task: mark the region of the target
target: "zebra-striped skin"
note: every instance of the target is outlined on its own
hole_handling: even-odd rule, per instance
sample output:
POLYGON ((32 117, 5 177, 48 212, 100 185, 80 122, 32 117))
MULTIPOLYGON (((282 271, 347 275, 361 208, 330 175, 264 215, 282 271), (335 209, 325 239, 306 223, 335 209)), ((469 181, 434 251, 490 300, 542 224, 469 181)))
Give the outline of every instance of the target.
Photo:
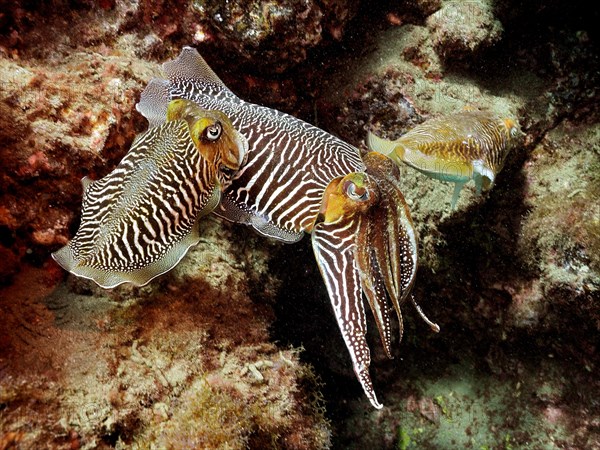
POLYGON ((502 118, 488 112, 469 110, 452 115, 433 118, 415 127, 395 141, 387 141, 370 133, 367 140, 370 148, 384 154, 397 161, 401 161, 432 178, 457 183, 451 207, 454 208, 463 185, 471 179, 475 181, 477 192, 491 187, 498 172, 502 169, 505 159, 520 133, 515 121, 509 118, 502 118))
POLYGON ((305 231, 310 231, 318 211, 326 188, 333 178, 365 170, 357 149, 332 135, 297 118, 273 109, 246 102, 240 99, 226 87, 194 49, 185 48, 178 59, 163 65, 169 81, 153 79, 136 107, 147 118, 152 126, 163 122, 165 105, 173 98, 183 98, 193 101, 203 108, 223 111, 231 120, 234 126, 247 140, 249 145, 247 161, 235 176, 231 187, 224 192, 224 200, 215 212, 222 217, 251 225, 260 233, 283 241, 294 242, 300 239, 305 231))
MULTIPOLYGON (((364 305, 361 293, 362 289, 368 297, 370 292, 364 290, 363 279, 380 278, 379 273, 370 273, 371 267, 360 267, 358 256, 369 251, 359 243, 367 241, 366 234, 362 240, 357 238, 361 229, 369 220, 367 214, 379 201, 379 190, 366 173, 350 173, 346 177, 333 180, 328 187, 324 196, 319 215, 312 231, 312 246, 319 269, 324 280, 341 333, 350 354, 356 376, 372 405, 378 409, 382 407, 377 399, 369 373, 370 359, 370 351, 366 338, 367 325, 364 305), (365 268, 369 273, 360 271, 365 268)), ((382 320, 390 330, 389 310, 379 311, 373 310, 380 330, 382 320)), ((382 333, 382 339, 387 352, 390 346, 389 335, 384 338, 382 333)), ((386 294, 385 288, 381 293, 385 300, 386 294)))
POLYGON ((179 100, 168 105, 169 121, 138 136, 127 155, 112 172, 100 180, 93 182, 86 178, 82 181, 84 188, 81 223, 79 230, 69 244, 53 254, 54 259, 67 270, 79 276, 91 279, 104 288, 114 287, 124 282, 142 285, 175 266, 191 246, 199 241, 197 221, 200 217, 211 212, 219 202, 222 184, 230 182, 231 176, 223 173, 222 166, 229 166, 236 171, 243 160, 246 146, 242 137, 238 135, 225 115, 218 111, 203 111, 193 104, 179 100))
POLYGON ((317 262, 327 288, 337 322, 351 357, 355 373, 372 405, 381 408, 374 391, 369 373, 370 353, 366 338, 365 307, 361 296, 364 291, 373 311, 387 353, 391 356, 391 313, 394 308, 401 320, 400 305, 406 299, 413 284, 416 271, 416 238, 406 203, 397 187, 399 171, 392 161, 376 153, 369 154, 363 162, 357 149, 326 132, 294 117, 275 110, 243 101, 233 94, 214 73, 194 48, 185 47, 177 59, 162 66, 169 80, 153 79, 143 93, 137 108, 148 120, 151 127, 161 126, 165 119, 166 106, 171 99, 183 98, 196 103, 201 107, 221 110, 231 118, 233 124, 248 141, 247 160, 234 177, 230 187, 225 190, 220 204, 215 213, 229 220, 253 226, 259 233, 287 242, 296 242, 307 232, 312 233, 312 244, 317 262), (392 165, 390 174, 382 173, 392 165))

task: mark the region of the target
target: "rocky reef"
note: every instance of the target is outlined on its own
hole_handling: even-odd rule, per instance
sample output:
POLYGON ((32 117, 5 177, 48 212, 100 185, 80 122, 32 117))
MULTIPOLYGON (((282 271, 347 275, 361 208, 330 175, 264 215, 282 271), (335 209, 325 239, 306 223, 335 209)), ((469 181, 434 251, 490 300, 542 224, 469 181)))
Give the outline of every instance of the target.
POLYGON ((16 0, 2 2, 0 17, 0 312, 0 448, 487 448, 600 448, 598 333, 600 329, 600 70, 596 12, 577 2, 419 1, 377 6, 356 0, 268 2, 61 0, 37 3, 16 0), (48 256, 73 236, 79 221, 83 176, 99 179, 115 166, 147 123, 133 108, 148 81, 159 74, 160 63, 177 55, 183 45, 195 45, 231 89, 243 98, 294 114, 364 149, 367 130, 393 140, 424 120, 472 107, 516 118, 523 133, 491 190, 480 197, 469 183, 454 211, 450 207, 453 187, 402 165, 402 187, 420 237, 420 266, 414 294, 443 331, 433 336, 407 306, 403 342, 394 346, 395 360, 388 360, 377 340, 374 322, 369 322, 375 384, 385 409, 372 411, 357 385, 307 240, 289 247, 256 236, 248 229, 209 217, 203 222, 202 241, 176 269, 142 288, 120 287, 109 292, 64 274, 48 256))
POLYGON ((49 262, 38 268, 25 266, 10 286, 2 289, 4 326, 0 332, 2 346, 0 402, 2 406, 2 448, 49 448, 264 448, 270 445, 288 448, 328 447, 331 433, 318 392, 319 383, 312 369, 299 361, 299 350, 270 343, 268 324, 274 319, 270 304, 278 283, 266 272, 267 253, 250 243, 244 250, 234 243, 243 237, 209 219, 203 225, 204 242, 196 247, 181 265, 158 283, 141 288, 121 287, 106 292, 87 281, 73 279, 61 284, 62 274, 49 262), (261 295, 253 295, 248 286, 262 285, 261 295))

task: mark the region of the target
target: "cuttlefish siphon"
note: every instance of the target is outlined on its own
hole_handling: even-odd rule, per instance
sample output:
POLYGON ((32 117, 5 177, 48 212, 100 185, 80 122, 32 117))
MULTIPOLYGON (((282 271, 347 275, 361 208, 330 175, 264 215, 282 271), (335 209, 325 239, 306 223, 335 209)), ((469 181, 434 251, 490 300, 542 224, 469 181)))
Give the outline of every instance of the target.
POLYGON ((409 298, 423 319, 437 332, 439 327, 427 319, 411 294, 417 268, 417 238, 406 201, 399 189, 399 169, 391 159, 374 152, 361 157, 359 150, 334 136, 297 118, 270 108, 246 102, 238 97, 221 81, 194 48, 186 47, 177 59, 162 65, 168 79, 153 79, 143 93, 137 108, 148 120, 151 128, 164 126, 170 100, 187 99, 202 108, 223 111, 231 120, 233 125, 248 141, 247 160, 234 175, 231 184, 224 191, 219 205, 214 212, 223 218, 253 227, 260 234, 290 243, 298 241, 306 233, 311 233, 313 250, 330 298, 336 320, 350 355, 355 373, 372 406, 380 408, 369 373, 370 353, 366 338, 366 318, 363 293, 372 310, 386 353, 391 357, 391 316, 395 312, 400 324, 400 337, 403 331, 401 305, 409 298))
POLYGON ((501 117, 488 112, 473 110, 466 110, 453 115, 437 117, 418 125, 396 140, 385 140, 369 132, 367 142, 370 149, 384 154, 397 162, 401 161, 432 178, 456 183, 451 205, 454 210, 464 184, 473 178, 478 193, 491 188, 497 174, 503 167, 506 157, 519 135, 518 127, 513 119, 501 117))
POLYGON ((113 171, 97 182, 85 177, 82 181, 84 190, 82 208, 81 224, 73 239, 65 246, 52 255, 61 266, 76 275, 93 280, 103 288, 112 288, 126 281, 141 286, 174 267, 186 253, 188 249, 199 241, 198 220, 212 211, 219 203, 222 191, 231 183, 232 176, 243 163, 247 149, 247 140, 234 129, 226 115, 219 111, 208 111, 187 100, 172 100, 166 107, 164 123, 145 132, 137 137, 128 153, 113 171))

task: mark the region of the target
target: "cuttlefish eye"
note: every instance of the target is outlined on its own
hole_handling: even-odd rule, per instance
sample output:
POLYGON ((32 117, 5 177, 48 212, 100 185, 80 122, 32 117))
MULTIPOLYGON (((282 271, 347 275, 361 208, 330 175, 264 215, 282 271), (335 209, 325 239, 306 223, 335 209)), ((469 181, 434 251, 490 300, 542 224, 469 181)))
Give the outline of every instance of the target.
POLYGON ((344 184, 343 189, 345 193, 351 200, 358 201, 366 201, 370 199, 369 191, 363 186, 357 186, 353 181, 347 180, 344 184))
POLYGON ((505 126, 508 131, 510 136, 514 138, 519 134, 519 129, 515 121, 510 118, 504 118, 503 121, 505 126))
POLYGON ((205 129, 203 134, 205 139, 209 141, 216 141, 221 136, 222 132, 222 127, 221 123, 217 121, 212 125, 209 126, 205 129))

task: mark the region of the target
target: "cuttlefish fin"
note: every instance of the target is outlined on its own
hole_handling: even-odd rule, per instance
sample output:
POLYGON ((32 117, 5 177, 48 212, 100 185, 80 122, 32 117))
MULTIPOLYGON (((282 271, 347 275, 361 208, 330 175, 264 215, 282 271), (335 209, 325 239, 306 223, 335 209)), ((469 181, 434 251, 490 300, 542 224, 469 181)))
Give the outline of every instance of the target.
POLYGON ((336 319, 342 335, 350 354, 355 373, 368 399, 375 408, 380 409, 384 406, 378 402, 369 373, 370 360, 370 352, 366 338, 366 320, 361 291, 361 279, 355 258, 356 245, 355 241, 356 227, 348 226, 340 227, 338 223, 329 224, 324 222, 320 222, 314 226, 312 234, 312 245, 318 265, 328 291, 336 319))
POLYGON ((218 216, 235 223, 241 223, 250 226, 260 234, 266 237, 272 238, 287 243, 294 243, 299 241, 304 236, 304 232, 285 229, 270 221, 265 217, 261 216, 248 208, 240 205, 225 194, 220 203, 214 212, 218 216))
POLYGON ((66 270, 76 275, 96 282, 100 287, 108 289, 113 288, 123 283, 129 282, 137 286, 143 286, 155 278, 169 271, 178 264, 192 246, 196 245, 200 241, 199 226, 200 218, 209 213, 218 204, 221 191, 217 186, 213 192, 207 204, 188 233, 175 243, 158 259, 138 269, 123 271, 104 269, 88 265, 85 257, 79 259, 73 250, 71 243, 52 254, 53 259, 66 270))
POLYGON ((158 126, 165 122, 169 103, 170 101, 170 89, 169 91, 170 82, 162 79, 154 78, 149 83, 140 96, 140 100, 136 106, 137 111, 143 115, 148 120, 150 128, 158 126))
POLYGON ((164 72, 168 79, 167 80, 158 78, 152 79, 141 95, 139 103, 136 105, 136 109, 147 119, 151 128, 159 125, 165 122, 166 118, 167 107, 172 98, 178 98, 177 92, 172 92, 172 83, 179 81, 193 81, 205 84, 211 84, 218 87, 220 91, 226 91, 231 92, 214 72, 198 52, 194 48, 185 46, 177 58, 171 61, 164 63, 162 67, 164 72))
POLYGON ((84 176, 81 180, 83 191, 85 192, 94 181, 89 178, 88 176, 84 176))
POLYGON ((368 130, 367 139, 367 145, 370 150, 383 154, 387 156, 391 156, 395 149, 398 144, 394 141, 384 139, 375 135, 375 134, 368 130))
POLYGON ((205 84, 212 84, 224 89, 229 90, 194 47, 185 46, 178 57, 174 60, 164 63, 162 67, 165 74, 171 81, 177 81, 181 80, 190 81, 196 81, 205 84))

